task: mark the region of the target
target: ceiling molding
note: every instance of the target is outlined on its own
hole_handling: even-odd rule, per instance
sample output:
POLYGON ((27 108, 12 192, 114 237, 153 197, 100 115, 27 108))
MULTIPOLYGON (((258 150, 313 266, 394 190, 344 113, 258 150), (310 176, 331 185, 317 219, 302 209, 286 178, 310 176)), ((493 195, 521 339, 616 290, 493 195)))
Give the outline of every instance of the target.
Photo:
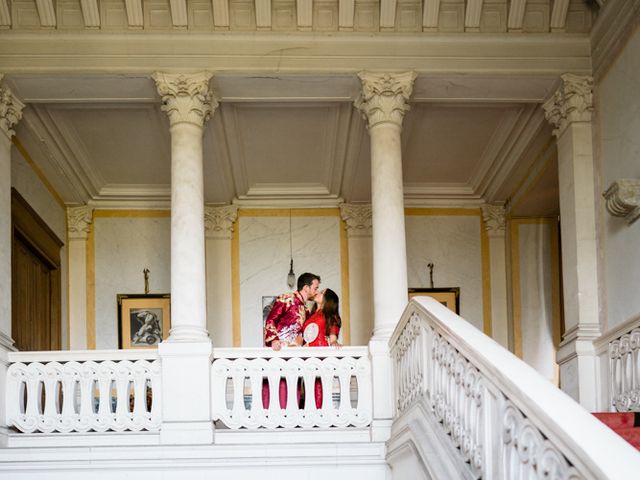
POLYGON ((98 2, 98 0, 81 0, 80 3, 85 27, 92 28, 99 28, 101 24, 100 19, 100 12, 98 2))
POLYGON ((553 3, 550 22, 550 27, 552 32, 556 31, 564 31, 566 22, 567 14, 569 8, 570 0, 555 0, 553 3))
POLYGON ((244 151, 239 132, 237 106, 232 104, 221 104, 218 110, 221 120, 227 141, 228 149, 228 163, 231 173, 236 196, 240 197, 249 190, 249 186, 244 151))
POLYGON ((338 23, 340 31, 353 31, 354 24, 355 6, 355 0, 339 0, 339 16, 338 23))
POLYGON ((55 8, 53 0, 35 0, 36 5, 38 13, 40 20, 40 25, 43 27, 56 27, 57 22, 55 8))
POLYGON ((280 198, 276 199, 272 198, 262 199, 233 199, 232 204, 239 207, 254 208, 318 208, 337 207, 345 201, 342 198, 338 197, 336 198, 280 198))
POLYGON ((428 32, 437 31, 439 20, 440 0, 424 0, 423 17, 422 23, 423 27, 423 31, 428 32))
POLYGON ((142 0, 125 0, 125 4, 128 23, 128 27, 138 28, 142 28, 144 24, 144 17, 143 13, 142 0))
MULTIPOLYGON (((223 195, 227 199, 231 199, 237 196, 230 158, 228 140, 220 110, 217 111, 209 121, 208 134, 204 134, 204 146, 209 152, 213 152, 214 161, 223 179, 220 183, 227 188, 223 195)), ((207 193, 206 186, 208 181, 205 177, 205 196, 207 193)))
POLYGON ((0 0, 0 26, 5 27, 11 27, 11 12, 10 12, 8 0, 0 0))
POLYGON ((466 203, 479 204, 483 201, 480 195, 478 195, 470 185, 462 183, 440 183, 436 184, 426 183, 419 184, 411 183, 404 183, 404 192, 405 204, 417 205, 422 204, 433 204, 466 203))
POLYGON ((329 35, 300 33, 296 35, 274 33, 262 36, 257 42, 255 33, 236 32, 232 35, 192 32, 138 33, 133 43, 131 32, 107 34, 92 31, 46 35, 11 30, 0 41, 0 63, 5 73, 67 74, 72 73, 149 74, 157 70, 175 71, 195 69, 210 69, 213 64, 218 71, 230 71, 260 74, 265 72, 292 73, 355 73, 363 69, 388 70, 410 69, 420 74, 450 73, 558 75, 570 71, 579 74, 590 74, 591 68, 589 35, 584 34, 557 34, 533 35, 517 33, 469 35, 451 34, 425 35, 405 34, 360 36, 347 33, 333 33, 329 35))
MULTIPOLYGON (((344 168, 343 166, 342 194, 346 201, 352 203, 354 199, 355 182, 359 179, 357 175, 362 148, 364 144, 369 142, 369 137, 365 122, 353 107, 348 136, 349 141, 346 147, 344 168)), ((370 183, 370 177, 365 180, 370 183)))
POLYGON ((511 0, 509 7, 509 10, 507 24, 508 31, 518 32, 522 31, 525 11, 526 7, 526 0, 511 0))

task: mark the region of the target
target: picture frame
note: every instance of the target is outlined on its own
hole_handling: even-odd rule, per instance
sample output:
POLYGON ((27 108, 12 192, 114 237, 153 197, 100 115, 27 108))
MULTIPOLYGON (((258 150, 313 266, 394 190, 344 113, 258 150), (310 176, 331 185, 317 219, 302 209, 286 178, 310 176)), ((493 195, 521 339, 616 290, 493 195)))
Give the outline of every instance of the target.
POLYGON ((416 296, 429 296, 435 299, 455 313, 459 315, 460 313, 460 287, 451 287, 449 288, 409 288, 408 293, 409 299, 416 296))
POLYGON ((120 349, 145 348, 156 348, 159 343, 168 337, 171 325, 170 294, 117 294, 118 312, 118 340, 120 349))
POLYGON ((263 335, 263 339, 265 335, 266 321, 269 314, 277 297, 278 296, 262 296, 262 317, 263 335))

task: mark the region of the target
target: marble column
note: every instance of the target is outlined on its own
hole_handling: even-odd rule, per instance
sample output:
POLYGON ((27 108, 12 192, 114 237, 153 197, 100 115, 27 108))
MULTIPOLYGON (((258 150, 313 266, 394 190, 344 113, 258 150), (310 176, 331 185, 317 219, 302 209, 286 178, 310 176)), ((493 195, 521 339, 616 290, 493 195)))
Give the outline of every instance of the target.
POLYGON ((348 241, 349 261, 349 275, 351 338, 351 345, 366 345, 371 338, 373 330, 373 291, 371 205, 341 204, 340 209, 341 216, 345 223, 348 241))
POLYGON ((401 146, 401 131, 404 114, 409 108, 408 102, 416 76, 415 72, 391 73, 362 72, 358 74, 362 84, 362 92, 354 104, 363 114, 369 128, 371 151, 372 198, 372 224, 374 329, 369 345, 372 364, 373 390, 374 403, 373 408, 372 437, 375 441, 386 441, 389 437, 394 408, 393 403, 393 390, 388 385, 393 385, 392 368, 388 342, 408 302, 405 228, 401 146))
POLYGON ((205 237, 204 232, 203 159, 203 126, 218 104, 209 88, 211 74, 207 72, 187 75, 156 72, 152 75, 163 103, 162 109, 169 117, 171 138, 171 295, 172 325, 168 341, 160 343, 158 351, 162 362, 162 423, 160 439, 161 444, 209 444, 213 442, 213 425, 211 417, 210 374, 212 347, 206 327, 205 237))
POLYGON ((232 264, 231 260, 232 238, 234 224, 237 218, 237 206, 229 206, 215 207, 205 206, 205 231, 206 271, 207 313, 207 325, 216 347, 233 347, 232 322, 232 264))
POLYGON ((93 209, 88 206, 67 208, 67 217, 69 268, 69 332, 70 343, 69 348, 73 350, 83 350, 88 348, 87 329, 87 240, 93 221, 93 209))
POLYGON ((507 349, 509 345, 507 291, 506 252, 505 217, 505 208, 501 205, 483 205, 482 210, 484 225, 487 233, 489 246, 490 272, 492 337, 507 349))
MULTIPOLYGON (((12 273, 11 250, 12 237, 11 214, 11 139, 14 134, 13 128, 21 118, 24 105, 11 91, 8 87, 0 86, 0 385, 6 385, 6 377, 8 365, 8 352, 16 349, 11 334, 12 313, 11 306, 12 301, 11 282, 12 273)), ((0 446, 6 446, 6 442, 8 430, 5 424, 6 413, 4 400, 4 395, 0 395, 0 446)))
POLYGON ((596 364, 593 340, 600 335, 598 278, 597 269, 596 202, 595 171, 592 142, 592 93, 593 81, 591 77, 563 74, 559 88, 543 106, 546 117, 555 129, 553 133, 557 138, 563 285, 565 333, 557 357, 560 368, 561 388, 590 411, 596 408, 596 364))

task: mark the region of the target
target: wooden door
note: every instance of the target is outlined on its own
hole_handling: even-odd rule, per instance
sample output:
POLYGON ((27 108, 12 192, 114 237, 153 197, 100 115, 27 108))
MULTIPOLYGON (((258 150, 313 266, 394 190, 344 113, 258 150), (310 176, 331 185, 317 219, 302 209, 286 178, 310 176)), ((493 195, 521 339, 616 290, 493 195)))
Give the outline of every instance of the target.
POLYGON ((62 243, 44 222, 17 192, 12 190, 12 223, 13 227, 12 252, 12 337, 20 351, 55 350, 60 348, 60 329, 61 325, 60 312, 61 301, 60 274, 60 250, 62 243))

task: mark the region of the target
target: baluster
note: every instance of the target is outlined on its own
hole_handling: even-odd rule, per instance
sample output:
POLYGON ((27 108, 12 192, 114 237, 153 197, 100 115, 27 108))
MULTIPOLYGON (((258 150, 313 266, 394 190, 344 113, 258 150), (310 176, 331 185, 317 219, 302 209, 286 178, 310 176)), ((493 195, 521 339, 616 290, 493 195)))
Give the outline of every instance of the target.
POLYGON ((155 430, 160 429, 162 406, 162 380, 160 362, 159 360, 154 360, 151 364, 150 372, 152 403, 150 415, 150 423, 149 427, 155 430))
POLYGON ((246 411, 244 403, 244 381, 246 373, 245 363, 246 359, 235 359, 230 372, 232 376, 233 392, 233 405, 231 409, 231 415, 235 420, 237 422, 241 422, 245 416, 246 411))

